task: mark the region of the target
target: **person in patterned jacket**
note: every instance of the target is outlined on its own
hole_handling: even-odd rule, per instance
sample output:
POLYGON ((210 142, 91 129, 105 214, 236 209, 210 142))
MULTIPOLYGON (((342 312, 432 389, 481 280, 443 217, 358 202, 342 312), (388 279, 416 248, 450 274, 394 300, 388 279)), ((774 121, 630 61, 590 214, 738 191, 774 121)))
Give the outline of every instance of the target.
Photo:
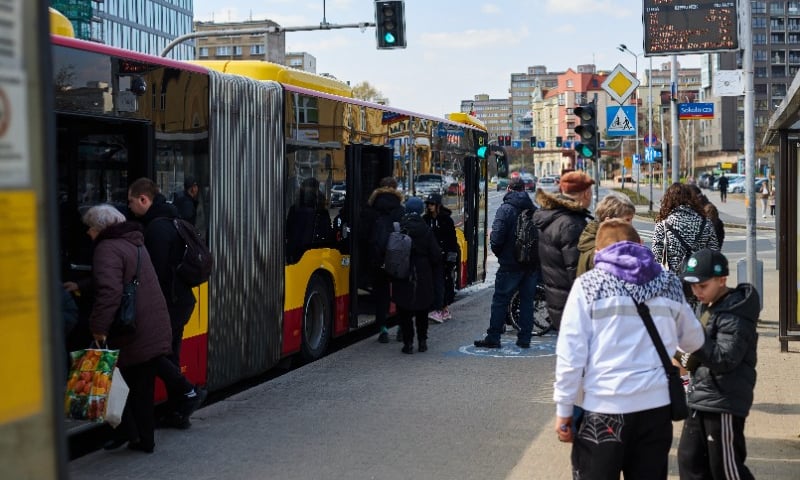
POLYGON ((668 459, 673 437, 668 381, 661 360, 636 306, 638 301, 649 308, 656 328, 667 351, 694 352, 704 344, 703 328, 684 299, 680 279, 671 272, 663 270, 631 224, 620 219, 609 219, 599 225, 596 241, 595 267, 575 280, 566 302, 556 349, 557 362, 553 396, 556 406, 555 430, 560 441, 572 443, 572 478, 588 479, 627 478, 667 479, 668 459), (573 425, 573 410, 582 393, 583 416, 578 425, 573 425))
MULTIPOLYGON (((720 251, 720 244, 715 232, 713 223, 706 218, 703 206, 689 185, 674 183, 667 190, 662 200, 654 229, 651 249, 654 256, 661 265, 677 274, 681 273, 685 262, 691 254, 705 248, 720 251)), ((695 311, 699 303, 689 287, 684 285, 684 294, 695 311)))

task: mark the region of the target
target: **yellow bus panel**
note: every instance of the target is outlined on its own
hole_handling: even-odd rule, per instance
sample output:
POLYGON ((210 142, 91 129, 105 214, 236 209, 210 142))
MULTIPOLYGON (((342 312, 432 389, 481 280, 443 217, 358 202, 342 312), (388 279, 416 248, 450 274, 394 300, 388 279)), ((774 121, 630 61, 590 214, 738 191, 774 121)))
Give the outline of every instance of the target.
POLYGON ((58 11, 51 7, 49 7, 50 29, 50 33, 56 35, 74 38, 75 36, 73 27, 69 19, 58 11))
POLYGON ((353 98, 352 89, 343 82, 296 69, 269 62, 252 60, 210 60, 208 61, 194 61, 191 62, 221 72, 239 75, 258 80, 270 80, 285 84, 349 98, 353 98))

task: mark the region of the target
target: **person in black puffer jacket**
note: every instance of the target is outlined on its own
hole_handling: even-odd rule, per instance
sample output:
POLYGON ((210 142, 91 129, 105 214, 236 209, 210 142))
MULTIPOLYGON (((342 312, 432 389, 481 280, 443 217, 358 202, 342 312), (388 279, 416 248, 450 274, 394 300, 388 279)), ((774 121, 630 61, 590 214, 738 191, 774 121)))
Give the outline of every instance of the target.
POLYGON ((385 177, 380 180, 379 185, 371 194, 367 202, 367 206, 361 211, 360 222, 361 228, 359 232, 360 250, 369 263, 366 267, 372 290, 372 295, 375 307, 375 321, 380 331, 378 338, 379 343, 389 343, 387 321, 390 305, 390 279, 382 267, 384 261, 386 245, 389 235, 393 230, 393 222, 400 222, 404 213, 402 192, 397 190, 397 181, 392 177, 385 177))
POLYGON ((572 171, 563 175, 559 181, 560 193, 554 194, 548 193, 541 189, 537 191, 536 200, 540 207, 534 215, 534 221, 540 231, 539 244, 539 256, 549 317, 554 329, 558 329, 565 304, 575 278, 580 254, 578 244, 580 236, 589 221, 593 218, 587 209, 592 199, 592 186, 595 182, 586 174, 579 171, 572 171))
POLYGON ((753 402, 756 379, 757 347, 758 336, 756 326, 761 307, 759 294, 751 284, 743 283, 732 289, 727 287, 728 261, 722 253, 707 248, 690 256, 682 278, 706 308, 700 319, 705 325, 706 338, 702 347, 694 353, 680 355, 680 363, 691 372, 688 393, 688 403, 692 413, 684 422, 678 449, 679 478, 710 478, 730 478, 753 479, 753 475, 745 465, 746 449, 744 434, 745 421, 753 402))
POLYGON ((408 354, 413 353, 414 323, 416 323, 416 329, 419 353, 427 351, 428 313, 434 300, 434 284, 442 281, 441 265, 442 253, 434 235, 421 216, 423 209, 423 201, 417 197, 407 199, 405 206, 405 214, 401 221, 401 230, 412 238, 411 261, 411 278, 407 280, 392 279, 392 298, 398 309, 398 316, 404 345, 401 352, 408 354))

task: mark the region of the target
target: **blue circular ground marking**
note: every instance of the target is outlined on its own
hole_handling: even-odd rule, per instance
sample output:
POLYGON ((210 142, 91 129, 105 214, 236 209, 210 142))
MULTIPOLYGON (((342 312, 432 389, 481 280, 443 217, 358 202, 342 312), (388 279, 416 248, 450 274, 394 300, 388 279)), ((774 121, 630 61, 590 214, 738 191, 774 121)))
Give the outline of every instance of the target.
POLYGON ((540 337, 532 337, 530 348, 526 349, 521 348, 516 345, 516 335, 503 335, 501 338, 501 348, 496 349, 476 347, 472 345, 463 346, 458 349, 458 353, 468 355, 501 358, 520 358, 543 357, 551 356, 555 355, 556 340, 557 336, 553 334, 540 337))

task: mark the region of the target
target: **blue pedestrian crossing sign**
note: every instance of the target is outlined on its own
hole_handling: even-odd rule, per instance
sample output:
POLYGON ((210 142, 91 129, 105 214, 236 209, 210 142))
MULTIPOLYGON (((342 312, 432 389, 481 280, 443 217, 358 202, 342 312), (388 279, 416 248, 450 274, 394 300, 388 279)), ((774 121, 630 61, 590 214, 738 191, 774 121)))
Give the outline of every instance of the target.
POLYGON ((610 106, 606 108, 607 136, 632 136, 636 134, 636 106, 610 106))

